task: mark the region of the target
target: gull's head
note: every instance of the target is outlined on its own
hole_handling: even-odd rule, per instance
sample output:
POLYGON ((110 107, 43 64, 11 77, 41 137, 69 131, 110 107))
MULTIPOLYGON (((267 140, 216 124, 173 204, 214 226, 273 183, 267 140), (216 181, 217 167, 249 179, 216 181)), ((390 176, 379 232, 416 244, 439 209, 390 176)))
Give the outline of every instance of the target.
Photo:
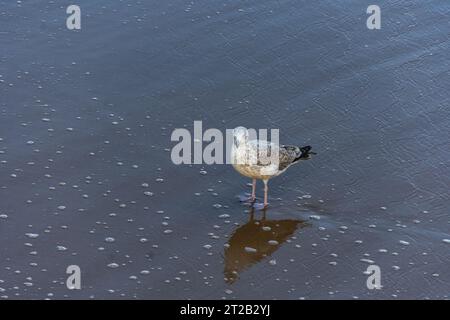
POLYGON ((248 130, 244 127, 238 127, 234 129, 233 130, 233 141, 235 146, 238 147, 242 144, 247 142, 248 140, 248 130))

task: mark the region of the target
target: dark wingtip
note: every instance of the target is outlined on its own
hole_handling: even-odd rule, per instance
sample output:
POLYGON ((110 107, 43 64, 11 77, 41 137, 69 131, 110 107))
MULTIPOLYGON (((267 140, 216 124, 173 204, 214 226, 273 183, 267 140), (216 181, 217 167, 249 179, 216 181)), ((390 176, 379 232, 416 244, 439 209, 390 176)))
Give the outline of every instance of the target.
POLYGON ((302 154, 305 153, 309 153, 312 148, 311 146, 303 146, 305 147, 301 147, 300 150, 302 153, 302 154))
POLYGON ((301 154, 297 160, 303 160, 310 159, 311 155, 317 154, 316 153, 311 151, 312 147, 310 146, 305 146, 300 148, 301 154))

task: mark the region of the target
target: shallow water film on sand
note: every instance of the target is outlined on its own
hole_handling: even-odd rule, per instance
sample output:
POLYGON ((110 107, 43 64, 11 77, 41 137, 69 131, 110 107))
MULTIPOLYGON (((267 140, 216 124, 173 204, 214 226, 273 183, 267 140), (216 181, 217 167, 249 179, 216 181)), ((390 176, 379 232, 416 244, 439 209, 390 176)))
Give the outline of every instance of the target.
POLYGON ((0 243, 0 299, 447 299, 450 293, 450 151, 449 147, 450 115, 450 1, 370 1, 230 0, 12 1, 0 1, 0 243), (281 145, 310 146, 317 154, 307 161, 300 161, 269 182, 268 208, 262 211, 263 183, 257 180, 255 205, 250 204, 252 180, 237 173, 230 164, 173 164, 171 134, 179 127, 193 133, 193 121, 202 121, 205 128, 216 128, 223 133, 237 127, 279 129, 281 145))

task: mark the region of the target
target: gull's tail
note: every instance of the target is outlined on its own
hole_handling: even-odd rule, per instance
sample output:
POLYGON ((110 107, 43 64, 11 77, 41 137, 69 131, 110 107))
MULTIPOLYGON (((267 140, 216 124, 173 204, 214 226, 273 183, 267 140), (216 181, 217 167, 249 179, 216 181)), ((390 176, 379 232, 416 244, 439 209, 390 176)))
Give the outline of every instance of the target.
POLYGON ((312 147, 310 146, 306 146, 299 148, 301 153, 300 154, 295 160, 294 162, 298 161, 299 160, 306 160, 311 158, 311 155, 315 155, 316 153, 311 151, 312 147))

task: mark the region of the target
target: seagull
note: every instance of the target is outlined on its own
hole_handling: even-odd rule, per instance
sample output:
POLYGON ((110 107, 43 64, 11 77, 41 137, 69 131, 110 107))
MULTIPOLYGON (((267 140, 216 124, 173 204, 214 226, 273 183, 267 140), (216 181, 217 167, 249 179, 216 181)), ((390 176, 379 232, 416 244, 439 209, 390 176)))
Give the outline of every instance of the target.
POLYGON ((281 174, 294 164, 301 160, 306 160, 316 153, 311 151, 312 147, 308 146, 301 147, 288 145, 280 145, 264 140, 250 140, 249 135, 249 131, 243 127, 238 127, 233 130, 233 142, 231 150, 231 158, 234 169, 243 175, 252 179, 252 193, 250 199, 253 203, 256 199, 256 179, 264 181, 264 208, 268 207, 268 180, 281 174))

